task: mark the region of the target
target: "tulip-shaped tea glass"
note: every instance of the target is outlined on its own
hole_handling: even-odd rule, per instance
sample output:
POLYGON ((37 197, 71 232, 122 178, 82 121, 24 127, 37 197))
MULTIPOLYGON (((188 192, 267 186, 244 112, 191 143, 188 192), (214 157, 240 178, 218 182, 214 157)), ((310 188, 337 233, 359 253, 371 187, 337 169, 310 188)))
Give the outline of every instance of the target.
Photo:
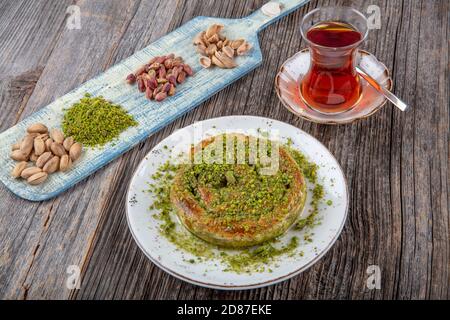
POLYGON ((305 103, 311 108, 322 113, 340 113, 352 109, 358 102, 361 96, 361 89, 360 78, 355 70, 357 49, 366 37, 368 32, 367 21, 364 15, 355 9, 348 7, 322 7, 309 12, 303 19, 301 25, 301 33, 303 38, 309 46, 310 54, 310 68, 306 75, 301 79, 300 88, 300 94, 305 103))

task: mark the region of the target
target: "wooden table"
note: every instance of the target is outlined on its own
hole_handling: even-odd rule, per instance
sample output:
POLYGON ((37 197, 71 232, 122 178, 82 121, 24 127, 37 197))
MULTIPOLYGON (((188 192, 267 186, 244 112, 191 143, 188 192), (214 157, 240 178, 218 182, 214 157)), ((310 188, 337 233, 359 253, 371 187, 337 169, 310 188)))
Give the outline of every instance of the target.
MULTIPOLYGON (((55 199, 37 204, 19 199, 1 185, 0 190, 0 298, 15 299, 217 299, 410 299, 449 298, 450 262, 449 226, 449 36, 449 2, 445 0, 373 0, 381 9, 381 29, 371 31, 364 47, 387 65, 394 79, 394 92, 413 107, 409 112, 402 113, 389 104, 370 118, 350 125, 328 126, 307 122, 289 113, 280 103, 273 88, 274 76, 283 62, 305 45, 298 32, 302 16, 315 7, 330 4, 351 5, 365 12, 368 2, 356 1, 315 1, 265 30, 260 36, 264 60, 263 65, 170 125, 89 178, 55 199), (203 119, 236 114, 265 116, 290 123, 313 135, 330 149, 343 167, 350 189, 350 211, 346 225, 337 243, 318 263, 302 274, 280 284, 256 290, 228 292, 200 288, 175 279, 153 265, 136 246, 128 229, 125 216, 125 194, 133 173, 139 162, 154 145, 177 129, 203 119), (68 290, 66 285, 68 265, 80 266, 82 278, 80 290, 68 290), (381 288, 370 290, 366 285, 369 265, 379 265, 381 272, 381 288)), ((197 15, 239 17, 247 15, 263 4, 264 0, 230 1, 194 0, 110 1, 74 0, 32 1, 0 1, 0 132, 8 128, 35 111, 197 15), (68 6, 74 4, 81 9, 81 29, 69 29, 66 24, 68 6)))

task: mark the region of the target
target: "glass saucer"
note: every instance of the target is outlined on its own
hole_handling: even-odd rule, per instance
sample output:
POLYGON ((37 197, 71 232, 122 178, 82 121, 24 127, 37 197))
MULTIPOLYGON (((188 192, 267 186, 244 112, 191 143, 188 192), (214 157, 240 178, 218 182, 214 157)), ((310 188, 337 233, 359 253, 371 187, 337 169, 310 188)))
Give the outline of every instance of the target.
MULTIPOLYGON (((361 77, 362 93, 359 102, 351 109, 344 112, 333 114, 327 114, 321 113, 312 109, 304 103, 300 95, 299 84, 303 76, 307 73, 310 63, 310 56, 309 49, 303 49, 287 60, 282 66, 275 80, 275 88, 278 96, 284 106, 290 111, 296 115, 312 122, 326 124, 341 124, 350 123, 360 119, 366 118, 378 111, 385 104, 387 100, 364 80, 361 77)), ((357 61, 358 65, 383 86, 389 90, 392 88, 392 82, 387 67, 382 63, 372 54, 363 50, 358 50, 358 54, 357 61)))

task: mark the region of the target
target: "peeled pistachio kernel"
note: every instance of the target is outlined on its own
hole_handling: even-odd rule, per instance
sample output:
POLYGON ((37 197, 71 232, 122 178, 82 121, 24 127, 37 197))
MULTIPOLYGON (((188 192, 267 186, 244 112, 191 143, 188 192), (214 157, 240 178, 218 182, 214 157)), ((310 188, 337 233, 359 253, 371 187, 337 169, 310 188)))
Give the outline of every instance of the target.
POLYGON ((58 156, 54 156, 44 165, 45 166, 41 169, 45 172, 49 174, 56 172, 59 168, 60 159, 58 156))
POLYGON ((10 157, 14 160, 19 161, 28 161, 29 157, 29 155, 28 154, 24 154, 21 150, 15 150, 11 153, 10 157))
POLYGON ((53 154, 49 151, 48 151, 39 156, 39 157, 36 161, 36 166, 40 168, 43 168, 46 163, 53 157, 53 154))
POLYGON ((30 185, 38 185, 45 181, 47 179, 48 175, 47 173, 43 172, 39 172, 28 178, 27 181, 30 185))
POLYGON ((40 123, 35 123, 27 128, 27 132, 30 133, 41 133, 39 134, 47 133, 48 131, 48 129, 44 124, 40 123))
POLYGON ((23 170, 26 169, 27 165, 27 163, 26 161, 22 161, 22 162, 17 163, 13 170, 12 170, 11 174, 13 178, 18 178, 20 177, 23 170))
POLYGON ((71 159, 74 163, 81 155, 82 149, 82 146, 78 141, 71 146, 69 153, 71 159))
POLYGON ((28 179, 28 178, 37 173, 43 172, 42 171, 42 169, 37 167, 31 167, 24 169, 21 173, 21 177, 24 179, 28 179))
POLYGON ((64 135, 60 130, 55 128, 51 130, 51 134, 50 135, 53 140, 58 143, 62 145, 64 141, 64 135))

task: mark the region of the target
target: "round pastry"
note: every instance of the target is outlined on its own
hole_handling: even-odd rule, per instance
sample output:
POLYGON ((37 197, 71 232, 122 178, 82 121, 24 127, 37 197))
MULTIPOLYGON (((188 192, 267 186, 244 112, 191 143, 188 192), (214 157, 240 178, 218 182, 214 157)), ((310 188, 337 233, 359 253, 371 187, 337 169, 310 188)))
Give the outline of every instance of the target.
POLYGON ((228 134, 213 137, 203 141, 191 150, 191 163, 180 165, 171 187, 171 200, 183 225, 196 236, 212 244, 233 248, 239 248, 257 245, 281 235, 296 221, 304 207, 306 196, 306 186, 302 171, 285 146, 277 145, 271 141, 238 134, 228 134), (250 150, 264 142, 269 146, 252 157, 250 150), (266 159, 276 159, 276 170, 268 170, 269 165, 274 169, 273 163, 266 159), (259 153, 266 152, 265 163, 259 153))

